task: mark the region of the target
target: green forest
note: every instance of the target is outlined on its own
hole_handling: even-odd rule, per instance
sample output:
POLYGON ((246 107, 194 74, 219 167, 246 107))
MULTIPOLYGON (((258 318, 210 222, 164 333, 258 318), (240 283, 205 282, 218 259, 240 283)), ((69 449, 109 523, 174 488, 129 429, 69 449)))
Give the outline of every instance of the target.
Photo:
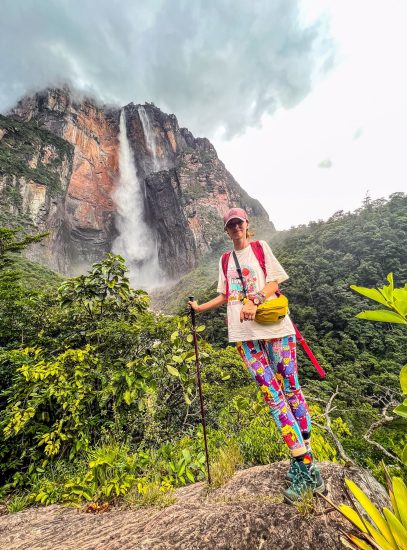
MULTIPOLYGON (((47 504, 121 501, 130 505, 171 503, 173 488, 205 479, 205 458, 195 375, 195 356, 187 307, 178 305, 178 310, 158 314, 150 308, 150 297, 144 291, 130 287, 124 258, 110 254, 102 261, 93 265, 86 275, 65 280, 45 268, 25 260, 21 252, 40 237, 27 237, 16 229, 0 228, 0 496, 9 511, 18 511, 34 503, 47 504)), ((314 222, 269 236, 273 251, 291 278, 281 288, 290 300, 290 314, 328 375, 321 381, 305 354, 299 351, 300 378, 313 415, 313 448, 317 459, 359 464, 370 469, 379 480, 384 480, 382 459, 393 474, 406 477, 402 451, 407 443, 406 419, 392 412, 402 401, 399 376, 407 355, 407 331, 404 323, 371 322, 355 317, 360 311, 375 308, 371 301, 350 289, 351 285, 374 288, 386 286, 388 273, 394 273, 394 287, 404 287, 407 280, 407 196, 398 192, 386 200, 366 200, 359 210, 352 213, 338 212, 327 221, 314 222)), ((198 316, 198 332, 210 456, 214 483, 221 483, 226 471, 288 458, 270 414, 234 348, 227 345, 224 309, 198 316)), ((192 290, 200 301, 215 297, 217 258, 213 257, 209 279, 199 280, 202 267, 189 275, 188 285, 177 284, 177 304, 186 303, 192 290)))

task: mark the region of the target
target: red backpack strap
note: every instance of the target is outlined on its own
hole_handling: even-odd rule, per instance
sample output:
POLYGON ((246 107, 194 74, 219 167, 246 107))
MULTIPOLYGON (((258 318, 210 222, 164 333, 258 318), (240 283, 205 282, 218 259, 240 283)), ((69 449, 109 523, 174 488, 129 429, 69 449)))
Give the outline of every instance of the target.
MULTIPOLYGON (((267 273, 266 269, 265 260, 264 250, 260 242, 261 241, 252 241, 254 242, 250 242, 250 244, 255 255, 263 271, 266 278, 267 278, 267 273)), ((278 288, 275 293, 277 296, 281 296, 281 292, 278 288)))
POLYGON ((231 254, 230 250, 229 252, 224 253, 221 258, 221 262, 223 273, 225 277, 226 281, 226 298, 228 298, 229 294, 229 287, 227 275, 227 271, 229 260, 231 254))
POLYGON ((260 241, 251 241, 250 244, 255 255, 264 273, 265 277, 267 277, 267 276, 264 251, 260 241))

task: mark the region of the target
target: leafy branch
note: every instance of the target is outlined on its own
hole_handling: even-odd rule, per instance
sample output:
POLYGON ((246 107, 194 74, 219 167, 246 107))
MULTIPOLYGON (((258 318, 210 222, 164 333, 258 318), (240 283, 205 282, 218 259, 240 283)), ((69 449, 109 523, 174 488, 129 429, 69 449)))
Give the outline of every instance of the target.
MULTIPOLYGON (((374 289, 352 285, 349 288, 368 298, 385 306, 387 310, 366 310, 358 313, 356 317, 372 321, 386 322, 402 324, 407 324, 407 284, 402 288, 394 288, 393 272, 387 275, 388 285, 378 289, 374 289)), ((407 396, 407 364, 401 369, 400 376, 400 383, 403 396, 407 396)), ((394 412, 400 416, 407 418, 407 397, 404 401, 395 408, 394 412)), ((403 452, 403 462, 407 464, 407 445, 403 452)), ((386 420, 386 416, 387 407, 386 406, 381 423, 390 421, 386 420)))
POLYGON ((387 277, 388 285, 378 289, 367 288, 354 285, 349 286, 351 289, 368 298, 385 306, 388 309, 370 310, 364 310, 356 315, 357 318, 373 321, 407 324, 407 284, 402 288, 394 288, 393 273, 389 273, 387 277))

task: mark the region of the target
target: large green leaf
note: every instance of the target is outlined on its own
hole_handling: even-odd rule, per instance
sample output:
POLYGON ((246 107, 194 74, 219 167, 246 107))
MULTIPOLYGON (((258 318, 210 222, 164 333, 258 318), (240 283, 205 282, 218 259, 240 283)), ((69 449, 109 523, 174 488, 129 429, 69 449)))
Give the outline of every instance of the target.
POLYGON ((388 282, 390 283, 389 286, 385 286, 378 290, 382 293, 382 294, 389 302, 393 302, 394 299, 393 294, 394 286, 393 275, 391 272, 387 277, 388 282))
POLYGON ((399 405, 394 409, 394 412, 400 416, 407 418, 407 407, 404 403, 399 405))
MULTIPOLYGON (((393 538, 390 543, 383 534, 372 526, 370 522, 366 521, 366 525, 371 536, 381 550, 397 550, 395 543, 393 538)), ((390 533, 390 528, 389 531, 390 533)))
POLYGON ((363 521, 355 509, 350 507, 350 506, 344 504, 340 504, 338 508, 341 513, 348 519, 361 531, 365 533, 367 533, 368 532, 363 521))
POLYGON ((363 311, 356 315, 357 318, 374 321, 394 323, 407 324, 407 321, 401 316, 394 312, 385 310, 374 310, 370 311, 366 310, 368 311, 363 311))
POLYGON ((397 508, 400 520, 406 529, 407 527, 407 488, 404 482, 401 478, 397 477, 392 478, 393 491, 395 499, 397 504, 397 508))
POLYGON ((386 306, 389 304, 379 290, 375 289, 365 288, 367 287, 361 287, 354 285, 350 285, 350 288, 356 292, 369 298, 386 306))
POLYGON ((400 376, 400 383, 402 391, 403 394, 407 394, 407 365, 406 365, 401 369, 400 376))
POLYGON ((394 281, 393 274, 392 272, 387 275, 387 279, 390 285, 390 289, 392 293, 394 289, 394 281))
POLYGON ((347 535, 346 533, 342 538, 341 536, 341 541, 345 547, 354 550, 355 546, 363 550, 371 550, 372 546, 365 541, 356 536, 352 534, 347 535), (350 540, 353 544, 349 544, 348 540, 350 540))
POLYGON ((389 509, 383 507, 383 512, 396 542, 398 547, 403 550, 407 550, 407 530, 402 524, 394 515, 389 509))
POLYGON ((187 463, 191 462, 191 455, 189 450, 187 449, 182 449, 182 454, 184 458, 186 464, 189 464, 187 463))
POLYGON ((407 313, 407 287, 403 288, 396 288, 393 293, 394 298, 395 300, 394 305, 401 313, 402 314, 406 315, 407 313))
POLYGON ((194 483, 195 481, 195 479, 192 472, 188 469, 186 469, 186 475, 191 482, 194 483))
MULTIPOLYGON (((359 502, 384 537, 388 544, 393 545, 394 541, 391 531, 386 521, 382 515, 376 507, 366 495, 352 480, 346 479, 346 483, 348 487, 352 493, 359 502)), ((366 524, 366 526, 370 532, 369 524, 366 524)), ((372 536, 376 539, 374 534, 371 532, 372 536)))

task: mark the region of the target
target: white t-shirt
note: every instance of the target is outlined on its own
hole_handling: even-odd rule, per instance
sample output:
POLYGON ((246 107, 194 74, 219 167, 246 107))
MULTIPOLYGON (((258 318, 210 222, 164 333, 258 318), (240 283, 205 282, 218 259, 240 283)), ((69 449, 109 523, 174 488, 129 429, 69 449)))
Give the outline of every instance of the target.
MULTIPOLYGON (((295 334, 293 325, 288 315, 281 320, 269 325, 262 325, 254 321, 240 321, 240 312, 243 306, 242 300, 244 296, 241 282, 235 264, 232 253, 229 258, 227 273, 229 292, 227 307, 228 329, 229 342, 244 341, 275 338, 279 338, 295 334)), ((265 258, 267 279, 250 245, 240 251, 235 251, 241 268, 246 290, 249 295, 254 294, 262 290, 267 282, 275 281, 279 284, 288 279, 288 275, 273 254, 266 241, 259 241, 263 247, 265 258)), ((219 267, 218 292, 226 295, 226 281, 222 267, 222 261, 220 258, 219 267)), ((275 294, 268 299, 276 299, 275 294)))

